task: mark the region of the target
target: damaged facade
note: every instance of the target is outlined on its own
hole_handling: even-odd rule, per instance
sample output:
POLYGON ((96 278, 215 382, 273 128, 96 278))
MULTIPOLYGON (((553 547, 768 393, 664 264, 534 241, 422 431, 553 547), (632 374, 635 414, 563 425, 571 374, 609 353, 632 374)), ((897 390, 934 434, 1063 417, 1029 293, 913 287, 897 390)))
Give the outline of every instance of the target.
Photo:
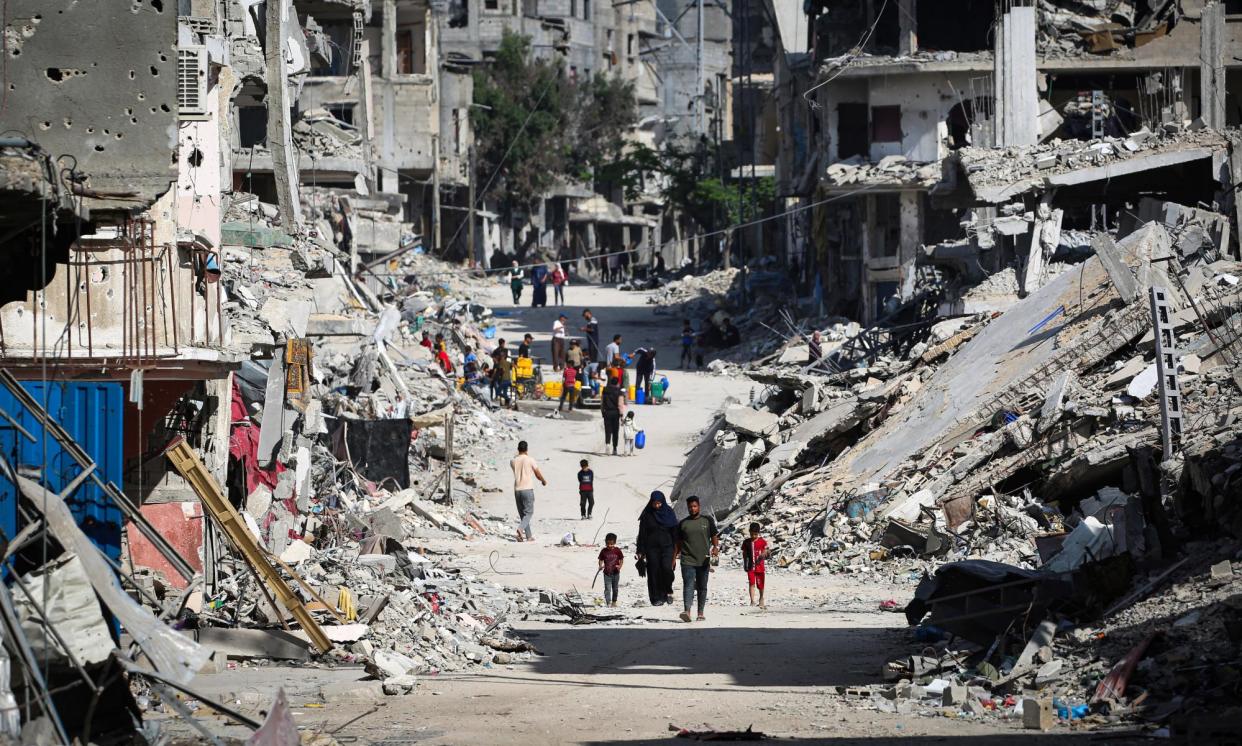
POLYGON ((901 308, 931 291, 950 304, 986 275, 1013 268, 1023 293, 1039 286, 1046 263, 1075 252, 1084 232, 1116 226, 1125 206, 1144 195, 1189 204, 1218 199, 1218 210, 1231 209, 1232 175, 1212 171, 1213 188, 1196 177, 1184 192, 1175 187, 1185 171, 1173 163, 1152 161, 1133 168, 1149 175, 1120 184, 1085 178, 1064 183, 1051 178, 1031 191, 988 200, 942 199, 956 163, 972 160, 971 152, 990 151, 992 174, 975 162, 966 167, 972 179, 1017 180, 1004 171, 1010 160, 1029 158, 1045 170, 1056 152, 1080 147, 1128 153, 1170 147, 1199 128, 1236 124, 1220 106, 1238 63, 1219 51, 1235 43, 1240 28, 1220 3, 1022 3, 1001 12, 990 2, 969 3, 960 16, 947 16, 933 3, 905 2, 818 3, 811 18, 812 39, 804 48, 784 43, 776 90, 783 146, 776 168, 778 193, 810 206, 795 233, 810 237, 789 247, 809 285, 820 284, 824 309, 866 322, 901 318, 901 308), (1037 236, 1046 257, 1032 259, 1032 238, 1037 236))

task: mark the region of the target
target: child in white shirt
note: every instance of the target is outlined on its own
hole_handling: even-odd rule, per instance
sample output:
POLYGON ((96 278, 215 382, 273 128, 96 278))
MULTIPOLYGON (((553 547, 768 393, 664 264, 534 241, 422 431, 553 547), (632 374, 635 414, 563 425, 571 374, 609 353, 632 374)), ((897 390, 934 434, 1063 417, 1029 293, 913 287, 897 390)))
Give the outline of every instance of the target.
POLYGON ((625 455, 634 455, 635 445, 635 438, 638 431, 635 421, 635 415, 633 411, 628 411, 622 421, 622 430, 625 446, 625 455))

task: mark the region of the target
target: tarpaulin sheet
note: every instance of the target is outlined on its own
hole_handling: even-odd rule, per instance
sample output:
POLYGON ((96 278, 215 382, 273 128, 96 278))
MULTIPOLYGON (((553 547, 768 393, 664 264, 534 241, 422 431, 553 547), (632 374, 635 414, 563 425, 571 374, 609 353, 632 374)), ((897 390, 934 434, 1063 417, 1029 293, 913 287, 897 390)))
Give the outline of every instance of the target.
POLYGON ((337 459, 349 462, 357 472, 367 479, 380 484, 390 479, 402 489, 409 488, 409 474, 408 453, 412 429, 411 421, 407 418, 375 420, 345 419, 337 419, 332 434, 334 455, 337 459))

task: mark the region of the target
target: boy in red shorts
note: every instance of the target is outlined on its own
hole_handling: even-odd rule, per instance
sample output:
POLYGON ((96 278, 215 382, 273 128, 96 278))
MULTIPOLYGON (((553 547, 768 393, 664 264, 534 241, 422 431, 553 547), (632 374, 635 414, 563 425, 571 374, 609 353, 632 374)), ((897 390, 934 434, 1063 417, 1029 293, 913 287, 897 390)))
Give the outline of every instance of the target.
POLYGON ((742 542, 743 566, 747 573, 751 606, 756 605, 755 592, 758 589, 758 608, 766 609, 764 598, 765 582, 765 561, 768 556, 768 546, 766 540, 760 536, 760 523, 754 522, 749 525, 749 538, 742 542))

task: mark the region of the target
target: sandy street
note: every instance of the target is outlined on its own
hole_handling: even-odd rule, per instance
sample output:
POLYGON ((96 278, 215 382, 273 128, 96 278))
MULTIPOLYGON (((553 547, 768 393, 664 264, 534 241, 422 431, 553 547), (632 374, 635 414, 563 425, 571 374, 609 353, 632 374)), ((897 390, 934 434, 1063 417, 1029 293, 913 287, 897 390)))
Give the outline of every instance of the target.
MULTIPOLYGON (((630 564, 622 573, 621 610, 634 624, 577 626, 531 618, 514 625, 543 653, 533 663, 495 667, 484 673, 424 677, 413 695, 380 699, 348 697, 352 683, 365 675, 358 669, 319 670, 261 666, 198 678, 203 690, 257 703, 279 681, 298 707, 298 722, 362 742, 452 744, 656 743, 671 738, 670 724, 699 729, 753 729, 809 743, 877 742, 927 743, 928 737, 967 736, 986 743, 997 729, 951 719, 892 715, 857 710, 843 703, 832 688, 873 682, 890 651, 907 649, 904 616, 877 611, 880 600, 908 597, 913 579, 894 586, 886 579, 862 576, 807 576, 770 570, 768 611, 748 606, 744 573, 730 565, 713 574, 707 622, 687 625, 675 620, 679 607, 647 607, 644 582, 631 568, 638 515, 651 489, 668 489, 697 434, 730 395, 742 401, 749 395, 749 381, 667 369, 672 404, 637 408, 649 445, 633 457, 602 456, 602 424, 595 410, 549 420, 549 406, 530 407, 524 436, 550 484, 537 490, 534 543, 518 543, 497 537, 471 542, 443 540, 430 546, 454 551, 466 565, 504 585, 574 591, 599 599, 602 584, 592 586, 598 547, 557 545, 564 534, 573 533, 578 544, 602 543, 605 532, 617 532, 630 564), (588 458, 597 475, 598 495, 594 521, 580 521, 575 475, 580 458, 588 458), (322 706, 313 706, 325 682, 342 693, 322 706)), ((644 294, 573 286, 567 294, 571 330, 577 328, 584 299, 598 312, 604 339, 621 332, 626 349, 655 344, 662 360, 675 363, 680 319, 654 313, 644 294)), ((484 487, 481 507, 494 514, 516 518, 509 461, 517 444, 500 442, 479 482, 484 487)), ((530 330, 545 358, 552 322, 561 309, 513 309, 499 286, 490 300, 506 316, 501 336, 514 341, 530 330)), ((1007 741, 1023 734, 1010 730, 1007 741)))

